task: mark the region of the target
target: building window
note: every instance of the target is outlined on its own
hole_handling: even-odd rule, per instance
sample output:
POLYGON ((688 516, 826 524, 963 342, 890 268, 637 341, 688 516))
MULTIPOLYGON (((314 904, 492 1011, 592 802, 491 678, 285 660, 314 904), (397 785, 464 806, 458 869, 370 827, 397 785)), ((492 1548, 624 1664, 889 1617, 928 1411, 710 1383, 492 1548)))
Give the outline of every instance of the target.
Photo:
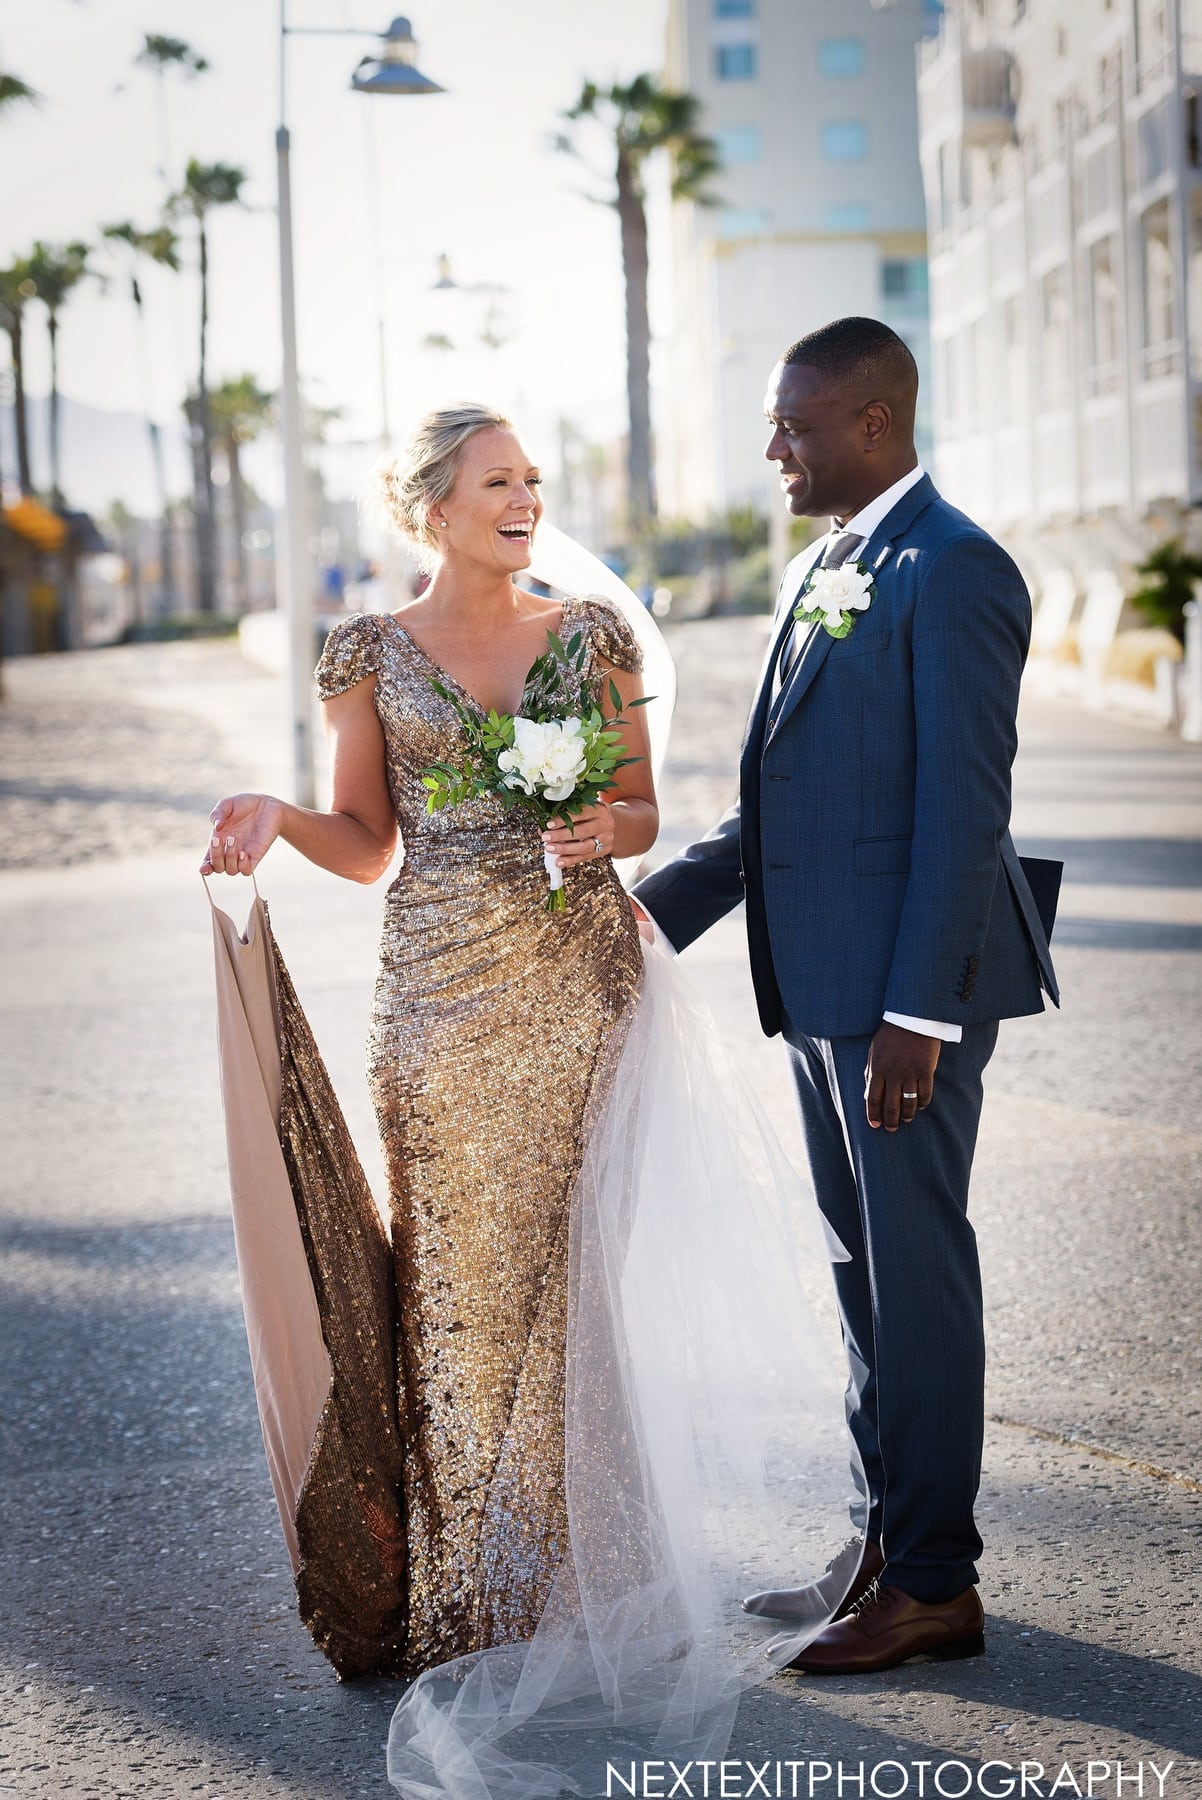
POLYGON ((753 80, 757 74, 757 49, 755 43, 743 42, 732 44, 717 45, 715 49, 715 74, 719 80, 753 80))
POLYGON ((822 157, 828 161, 850 162, 864 160, 867 154, 867 125, 860 120, 827 121, 820 128, 820 144, 822 157))
POLYGON ((755 16, 755 0, 714 0, 713 13, 716 18, 751 17, 755 16))
POLYGON ((881 295, 884 300, 917 302, 926 300, 928 289, 928 266, 925 258, 885 258, 881 265, 881 295))
POLYGON ((1178 365, 1175 282, 1169 207, 1166 199, 1150 208, 1143 217, 1143 343, 1145 376, 1153 377, 1171 373, 1178 365))
POLYGON ((735 241, 757 238, 764 234, 769 223, 769 215, 761 209, 741 209, 725 208, 719 212, 717 222, 717 237, 724 241, 735 241))
POLYGON ((752 125, 734 125, 718 129, 714 134, 719 147, 723 165, 728 167, 759 162, 762 158, 762 132, 760 127, 752 125))
POLYGON ((1120 386, 1121 364, 1119 291, 1114 269, 1112 241, 1106 238, 1095 243, 1090 251, 1091 317, 1091 358, 1090 383, 1092 394, 1099 395, 1114 391, 1120 386))
POLYGON ((824 210, 824 223, 827 230, 832 232, 847 233, 865 232, 871 230, 872 218, 872 208, 868 202, 843 202, 828 205, 824 210))
POLYGON ((866 58, 864 41, 856 36, 822 40, 818 47, 818 69, 822 76, 839 78, 860 76, 865 72, 866 58))

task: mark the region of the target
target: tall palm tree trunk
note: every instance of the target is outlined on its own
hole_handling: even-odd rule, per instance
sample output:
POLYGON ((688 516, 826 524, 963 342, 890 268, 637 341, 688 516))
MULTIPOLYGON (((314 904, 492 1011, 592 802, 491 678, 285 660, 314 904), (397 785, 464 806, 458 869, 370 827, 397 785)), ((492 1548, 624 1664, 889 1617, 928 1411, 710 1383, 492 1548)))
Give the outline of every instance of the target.
POLYGON ((61 483, 60 444, 60 399, 58 377, 57 348, 58 323, 56 311, 51 310, 48 316, 48 329, 50 352, 49 443, 51 500, 55 509, 61 509, 63 502, 61 483))
POLYGON ((153 415, 151 401, 150 363, 148 350, 146 318, 140 284, 135 276, 131 280, 131 291, 136 313, 142 368, 143 401, 152 459, 159 513, 159 579, 158 608, 161 616, 169 616, 175 609, 174 543, 169 512, 169 501, 161 430, 153 415))
POLYGON ((636 532, 655 516, 655 497, 653 488, 650 401, 650 330, 648 304, 648 235, 646 213, 636 170, 623 148, 619 148, 616 168, 617 196, 624 278, 627 346, 627 388, 629 419, 628 468, 631 526, 636 532))
POLYGON ((229 488, 231 500, 232 522, 238 577, 238 611, 243 612, 249 610, 250 602, 248 561, 245 541, 246 535, 246 496, 240 465, 240 452, 237 434, 232 431, 224 440, 229 472, 229 488))
POLYGON ((198 601, 201 612, 216 611, 216 545, 215 530, 216 508, 212 461, 212 432, 207 379, 208 273, 207 233, 202 215, 199 234, 201 287, 200 352, 195 430, 198 434, 197 447, 200 477, 196 523, 197 537, 198 601))
POLYGON ((25 386, 23 354, 23 320, 20 308, 16 306, 11 312, 8 332, 10 337, 14 391, 14 422, 16 446, 18 489, 24 497, 32 494, 27 398, 25 386))

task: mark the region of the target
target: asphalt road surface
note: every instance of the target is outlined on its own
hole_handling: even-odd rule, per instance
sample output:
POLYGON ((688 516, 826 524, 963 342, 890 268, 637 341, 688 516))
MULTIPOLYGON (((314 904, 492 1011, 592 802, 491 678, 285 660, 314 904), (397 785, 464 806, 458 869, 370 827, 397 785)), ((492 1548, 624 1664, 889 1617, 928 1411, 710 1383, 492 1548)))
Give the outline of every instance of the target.
MULTIPOLYGON (((382 1750, 397 1689, 386 1681, 338 1685, 299 1624, 259 1439, 236 1281, 215 1065, 208 910, 197 869, 208 807, 222 791, 284 784, 282 688, 221 643, 124 649, 9 664, 0 716, 0 1001, 4 1042, 0 1438, 0 1794, 42 1800, 388 1796, 382 1750)), ((853 1796, 857 1769, 900 1764, 915 1794, 921 1763, 1044 1765, 1109 1795, 1121 1761, 1127 1797, 1202 1791, 1202 1182, 1202 753, 1159 735, 1062 705, 1032 700, 1024 709, 1014 817, 1020 849, 1065 856, 1068 873, 1055 945, 1064 1011, 1005 1025, 991 1070, 973 1201, 986 1278, 990 1415, 981 1506, 989 1655, 963 1664, 915 1664, 874 1678, 777 1678, 745 1701, 730 1758, 839 1767, 853 1796)), ((341 884, 278 850, 263 871, 274 921, 371 1176, 381 1179, 361 1062, 382 890, 341 884)), ((665 852, 711 821, 725 804, 765 621, 723 620, 674 628, 682 691, 671 771, 664 785, 665 852)), ((753 1023, 739 921, 728 920, 686 955, 787 1140, 797 1146, 783 1061, 753 1023)))

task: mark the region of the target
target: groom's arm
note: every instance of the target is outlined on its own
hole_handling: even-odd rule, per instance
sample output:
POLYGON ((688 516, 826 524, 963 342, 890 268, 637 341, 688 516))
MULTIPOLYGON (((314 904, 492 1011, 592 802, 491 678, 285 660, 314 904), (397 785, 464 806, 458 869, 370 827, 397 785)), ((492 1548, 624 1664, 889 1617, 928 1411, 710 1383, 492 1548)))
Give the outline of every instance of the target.
POLYGON ((632 892, 676 951, 682 950, 744 899, 744 881, 741 854, 740 808, 737 800, 705 837, 693 843, 653 873, 637 883, 632 892))
POLYGON ((1002 879, 1000 848, 1011 814, 1011 767, 1017 746, 1016 712, 1030 631, 1030 599, 1018 570, 1002 549, 986 537, 955 539, 937 554, 925 575, 914 612, 912 645, 916 750, 916 793, 910 872, 886 990, 886 1011, 927 1019, 954 1020, 979 968, 997 882, 1002 879))

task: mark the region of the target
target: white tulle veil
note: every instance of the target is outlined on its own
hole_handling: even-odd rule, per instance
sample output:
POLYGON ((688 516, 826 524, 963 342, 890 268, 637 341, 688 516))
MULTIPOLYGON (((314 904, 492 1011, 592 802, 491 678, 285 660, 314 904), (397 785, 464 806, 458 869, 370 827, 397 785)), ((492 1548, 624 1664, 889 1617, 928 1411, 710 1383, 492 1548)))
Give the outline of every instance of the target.
MULTIPOLYGON (((819 1325, 805 1289, 825 1289, 829 1256, 810 1192, 784 1158, 750 1088, 670 951, 648 948, 643 993, 626 1035, 612 1084, 592 1124, 572 1201, 565 1452, 570 1546, 532 1642, 481 1651, 425 1673, 407 1689, 391 1721, 388 1776, 406 1800, 529 1800, 541 1795, 625 1793, 646 1758, 721 1758, 731 1737, 740 1691, 777 1670, 827 1619, 822 1613, 789 1637, 742 1613, 742 1594, 815 1576, 848 1536, 848 1462, 842 1353, 835 1324, 819 1325)), ((605 596, 625 614, 643 649, 653 758, 662 763, 676 684, 670 655, 655 622, 621 580, 577 543, 541 523, 531 572, 555 591, 605 596)))

